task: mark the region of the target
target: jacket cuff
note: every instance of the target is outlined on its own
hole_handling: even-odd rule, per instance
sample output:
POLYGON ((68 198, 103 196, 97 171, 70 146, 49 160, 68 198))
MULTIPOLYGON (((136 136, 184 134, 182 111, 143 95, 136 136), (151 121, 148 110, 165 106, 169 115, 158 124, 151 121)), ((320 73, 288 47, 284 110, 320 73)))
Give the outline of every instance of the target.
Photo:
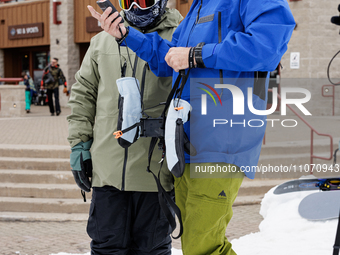
POLYGON ((120 46, 122 43, 127 37, 129 33, 129 27, 126 27, 126 31, 125 35, 121 38, 120 39, 116 39, 117 42, 120 46))
POLYGON ((217 58, 216 54, 214 54, 218 45, 219 44, 206 44, 202 49, 202 59, 206 67, 210 68, 214 68, 214 67, 216 64, 216 58, 217 58))
POLYGON ((93 142, 93 139, 91 139, 85 142, 81 142, 77 144, 71 148, 72 151, 79 150, 90 150, 91 147, 93 142))
POLYGON ((129 27, 129 33, 127 37, 126 37, 124 41, 131 50, 135 52, 141 47, 145 38, 144 34, 143 34, 137 30, 131 27, 129 27))
POLYGON ((83 146, 84 150, 90 150, 91 147, 93 142, 93 139, 90 139, 90 140, 84 143, 83 146))

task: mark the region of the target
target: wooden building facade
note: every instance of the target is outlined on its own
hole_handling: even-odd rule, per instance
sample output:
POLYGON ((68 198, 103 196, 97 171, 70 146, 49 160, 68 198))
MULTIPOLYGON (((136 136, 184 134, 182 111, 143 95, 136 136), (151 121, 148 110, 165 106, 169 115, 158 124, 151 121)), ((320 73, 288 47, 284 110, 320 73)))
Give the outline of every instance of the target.
MULTIPOLYGON (((56 41, 50 33, 55 21, 59 17, 66 18, 59 13, 55 14, 59 4, 67 5, 66 0, 40 0, 14 1, 0 0, 0 50, 3 51, 3 67, 0 60, 0 76, 9 77, 20 77, 23 71, 30 73, 34 80, 38 80, 40 78, 35 76, 41 75, 43 69, 50 61, 51 40, 56 41)), ((86 5, 92 5, 97 11, 101 13, 100 9, 97 5, 95 0, 73 0, 74 11, 70 16, 72 21, 67 24, 74 26, 74 42, 79 50, 79 66, 88 48, 91 38, 102 30, 99 23, 91 16, 86 5)), ((172 7, 176 1, 177 7, 184 17, 189 10, 192 0, 173 0, 172 7)), ((120 12, 120 9, 117 1, 110 0, 120 12)), ((59 54, 52 53, 54 56, 59 54)))
POLYGON ((18 3, 12 3, 2 4, 0 7, 0 47, 4 52, 4 77, 19 77, 22 71, 28 71, 32 74, 37 70, 42 70, 46 66, 49 61, 50 27, 50 7, 49 0, 43 0, 39 1, 34 1, 18 3))

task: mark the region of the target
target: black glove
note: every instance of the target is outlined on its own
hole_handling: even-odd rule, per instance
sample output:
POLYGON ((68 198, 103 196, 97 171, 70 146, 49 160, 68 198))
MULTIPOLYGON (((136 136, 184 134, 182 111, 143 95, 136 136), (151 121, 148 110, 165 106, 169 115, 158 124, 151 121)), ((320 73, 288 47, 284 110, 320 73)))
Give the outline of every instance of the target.
POLYGON ((90 159, 83 161, 83 157, 81 153, 80 156, 80 163, 81 169, 80 171, 76 170, 72 170, 72 171, 75 181, 79 188, 86 192, 90 192, 91 190, 91 183, 89 179, 90 178, 92 177, 92 160, 90 159))
POLYGON ((85 142, 86 143, 81 142, 72 148, 72 152, 70 156, 70 163, 72 172, 76 183, 82 191, 89 192, 91 191, 91 182, 89 178, 93 177, 92 176, 92 163, 90 151, 89 151, 91 147, 93 140, 92 140, 85 142))

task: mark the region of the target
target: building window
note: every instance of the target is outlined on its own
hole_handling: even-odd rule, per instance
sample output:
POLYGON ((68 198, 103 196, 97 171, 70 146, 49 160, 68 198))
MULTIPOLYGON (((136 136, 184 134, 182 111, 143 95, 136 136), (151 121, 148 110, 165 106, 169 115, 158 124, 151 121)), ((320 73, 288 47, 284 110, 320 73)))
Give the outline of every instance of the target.
POLYGON ((34 52, 33 57, 33 69, 36 70, 40 70, 44 69, 47 65, 47 59, 48 55, 47 52, 34 52))

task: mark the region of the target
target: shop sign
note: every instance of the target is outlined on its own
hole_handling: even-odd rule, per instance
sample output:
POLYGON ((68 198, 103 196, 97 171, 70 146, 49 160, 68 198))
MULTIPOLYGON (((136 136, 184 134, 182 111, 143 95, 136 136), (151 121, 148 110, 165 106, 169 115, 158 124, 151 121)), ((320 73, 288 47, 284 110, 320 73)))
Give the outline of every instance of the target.
POLYGON ((290 68, 293 69, 299 69, 300 67, 300 52, 291 52, 290 59, 290 68))
POLYGON ((100 23, 95 18, 91 17, 86 17, 86 32, 89 33, 96 32, 100 32, 104 29, 102 29, 100 23))
POLYGON ((43 27, 44 23, 33 23, 31 24, 26 24, 11 26, 8 27, 8 36, 9 40, 20 39, 35 38, 44 36, 43 27))

